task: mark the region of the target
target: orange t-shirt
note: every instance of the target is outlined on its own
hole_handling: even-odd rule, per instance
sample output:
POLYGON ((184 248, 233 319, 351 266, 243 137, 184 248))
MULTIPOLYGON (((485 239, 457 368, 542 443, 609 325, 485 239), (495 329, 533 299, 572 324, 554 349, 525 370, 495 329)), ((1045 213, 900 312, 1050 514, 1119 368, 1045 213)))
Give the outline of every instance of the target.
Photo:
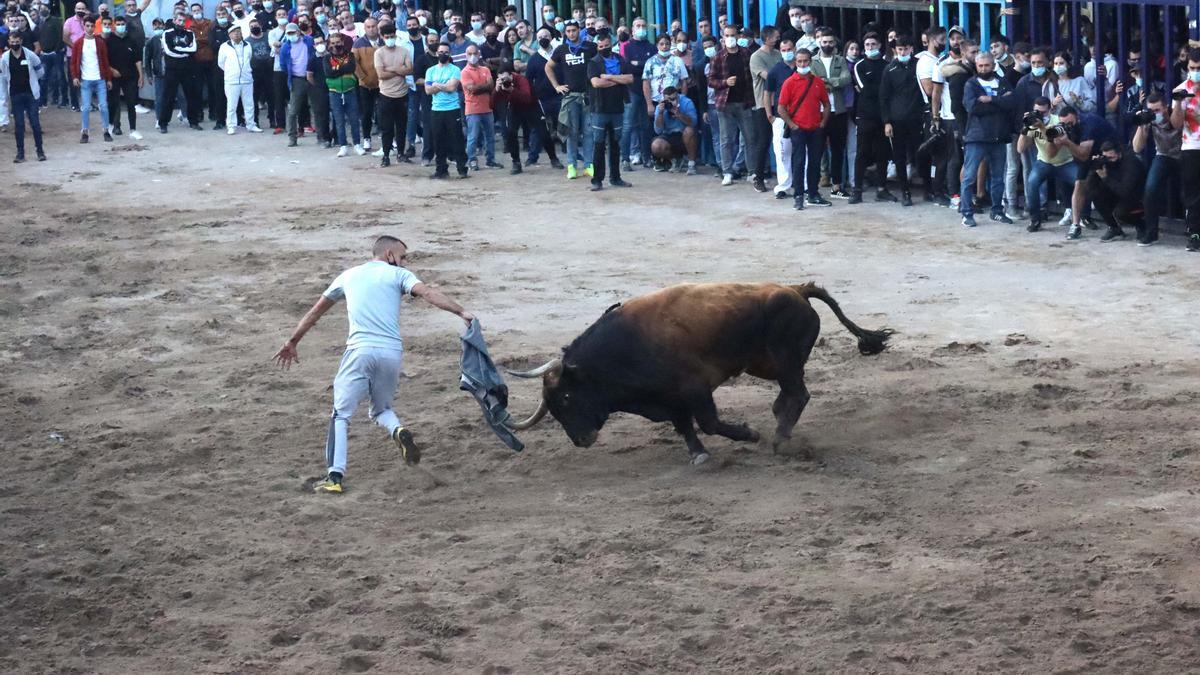
POLYGON ((460 79, 464 89, 465 105, 465 115, 488 113, 492 111, 492 91, 473 93, 467 89, 467 85, 484 85, 492 78, 490 69, 483 66, 473 66, 469 64, 463 67, 460 79))

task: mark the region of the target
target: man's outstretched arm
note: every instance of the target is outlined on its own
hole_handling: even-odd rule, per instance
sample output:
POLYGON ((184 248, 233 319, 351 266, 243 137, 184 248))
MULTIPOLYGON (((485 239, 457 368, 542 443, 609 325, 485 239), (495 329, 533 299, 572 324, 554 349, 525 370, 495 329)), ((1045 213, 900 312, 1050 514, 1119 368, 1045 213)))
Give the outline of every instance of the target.
POLYGON ((416 297, 420 297, 434 306, 451 313, 461 318, 469 325, 475 317, 456 302, 438 290, 422 282, 415 285, 411 290, 411 294, 416 297))
POLYGON ((303 337, 318 321, 324 313, 334 306, 335 302, 322 295, 299 322, 291 336, 274 357, 275 362, 286 370, 293 363, 299 363, 297 348, 298 343, 303 337))

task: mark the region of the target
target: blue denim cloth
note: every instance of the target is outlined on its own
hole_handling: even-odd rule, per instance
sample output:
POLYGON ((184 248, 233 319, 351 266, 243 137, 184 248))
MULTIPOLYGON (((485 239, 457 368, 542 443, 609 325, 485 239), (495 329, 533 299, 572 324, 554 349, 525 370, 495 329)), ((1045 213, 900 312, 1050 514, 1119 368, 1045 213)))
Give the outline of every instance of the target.
POLYGON ((730 105, 724 110, 717 113, 720 118, 720 137, 722 165, 723 173, 730 174, 734 173, 740 161, 744 167, 744 147, 754 145, 754 124, 752 119, 754 110, 746 106, 730 105), (744 141, 739 148, 739 131, 744 141))
POLYGON ((336 144, 340 146, 347 146, 346 123, 349 122, 353 144, 358 146, 361 142, 361 117, 359 113, 357 91, 352 91, 343 94, 331 91, 328 94, 330 112, 336 144))
POLYGON ((706 126, 707 132, 705 140, 702 146, 702 160, 706 163, 714 166, 721 167, 720 127, 720 117, 714 107, 707 111, 709 121, 706 126))
POLYGON ((1151 228, 1158 228, 1160 215, 1167 209, 1172 202, 1169 191, 1173 187, 1178 192, 1180 172, 1180 161, 1161 155, 1155 155, 1150 165, 1144 188, 1144 201, 1146 225, 1151 228))
POLYGON ((623 161, 628 160, 632 154, 636 154, 644 160, 650 157, 650 146, 651 136, 649 129, 651 122, 646 110, 646 103, 643 93, 639 90, 635 91, 631 89, 629 96, 629 100, 625 105, 623 116, 620 143, 621 157, 623 161))
POLYGON ((857 153, 857 125, 855 119, 848 119, 847 130, 848 135, 846 148, 847 156, 847 160, 844 164, 844 179, 842 183, 843 190, 848 192, 848 186, 854 186, 856 177, 855 160, 857 153))
POLYGON ((495 163, 495 130, 493 113, 483 113, 466 115, 467 138, 466 151, 468 161, 477 161, 477 154, 479 147, 479 137, 482 136, 485 153, 486 162, 495 163))
POLYGON ((11 94, 9 101, 17 151, 23 155, 25 151, 25 118, 28 117, 35 143, 35 147, 38 152, 43 152, 43 138, 39 115, 38 102, 34 100, 31 93, 11 94))
POLYGON ((562 104, 568 106, 568 126, 566 143, 567 147, 567 155, 565 164, 569 165, 581 158, 585 165, 591 164, 593 160, 593 133, 591 125, 584 118, 582 100, 562 104))
POLYGON ((81 101, 80 105, 81 123, 81 128, 84 132, 89 130, 89 120, 91 105, 95 97, 100 113, 103 129, 107 130, 109 126, 108 93, 104 80, 81 80, 81 101))
POLYGON ((959 211, 964 216, 973 216, 973 201, 972 197, 975 193, 975 184, 980 164, 986 160, 988 164, 988 192, 992 205, 991 210, 993 214, 1003 213, 1004 179, 1007 156, 1007 152, 1004 143, 990 142, 971 142, 965 144, 965 157, 959 211))
POLYGON ((1068 203, 1073 189, 1077 174, 1077 164, 1073 161, 1058 167, 1036 159, 1033 164, 1026 185, 1026 208, 1031 218, 1036 218, 1046 206, 1044 200, 1047 195, 1047 178, 1054 178, 1059 197, 1068 203))
POLYGON ((64 56, 62 52, 47 52, 40 55, 45 74, 40 93, 40 105, 45 106, 51 103, 60 104, 66 104, 68 99, 67 90, 67 83, 64 68, 64 56))
POLYGON ((591 113, 591 125, 594 135, 605 130, 609 126, 619 134, 622 130, 624 117, 623 113, 591 113))
POLYGON ((423 110, 428 109, 428 96, 419 88, 414 88, 409 92, 406 136, 408 147, 413 147, 417 135, 424 137, 423 123, 424 119, 423 110))

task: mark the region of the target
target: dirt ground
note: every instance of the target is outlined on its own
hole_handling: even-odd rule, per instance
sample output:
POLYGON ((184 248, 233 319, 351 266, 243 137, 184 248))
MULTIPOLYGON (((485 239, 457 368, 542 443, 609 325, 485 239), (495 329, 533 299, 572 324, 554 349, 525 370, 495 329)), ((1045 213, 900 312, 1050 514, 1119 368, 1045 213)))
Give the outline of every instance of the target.
MULTIPOLYGON (((491 170, 464 181, 435 182, 416 164, 380 171, 371 157, 334 160, 332 151, 284 148, 284 138, 173 130, 141 141, 77 145, 72 115, 48 114, 50 162, 14 166, 0 190, 0 407, 6 483, 0 494, 0 671, 13 673, 612 672, 1194 672, 1200 665, 1200 467, 1197 263, 1176 236, 1149 250, 1123 243, 1065 242, 1059 230, 1036 234, 988 222, 969 232, 945 209, 845 204, 799 214, 743 185, 721 189, 714 178, 633 172, 633 190, 593 193, 544 166, 517 177, 491 170), (613 303, 678 282, 731 280, 818 281, 865 327, 895 327, 894 347, 879 357, 859 357, 848 334, 822 305, 823 337, 808 367, 813 399, 798 428, 797 455, 711 437, 712 462, 693 468, 671 427, 617 415, 591 450, 575 449, 552 420, 522 435, 529 448, 514 455, 484 427, 478 406, 457 387, 458 320, 416 301, 402 310, 407 354, 397 407, 426 449, 420 468, 407 468, 362 410, 352 426, 347 494, 327 498, 304 489, 322 471, 331 382, 345 336, 344 310, 337 308, 301 343, 301 366, 281 373, 269 358, 335 273, 364 259, 373 238, 385 232, 409 241, 414 271, 478 313, 499 362, 524 366, 548 359, 613 303)), ((744 377, 717 392, 723 415, 769 433, 774 385, 744 377)), ((515 382, 515 413, 535 407, 537 385, 515 382)))

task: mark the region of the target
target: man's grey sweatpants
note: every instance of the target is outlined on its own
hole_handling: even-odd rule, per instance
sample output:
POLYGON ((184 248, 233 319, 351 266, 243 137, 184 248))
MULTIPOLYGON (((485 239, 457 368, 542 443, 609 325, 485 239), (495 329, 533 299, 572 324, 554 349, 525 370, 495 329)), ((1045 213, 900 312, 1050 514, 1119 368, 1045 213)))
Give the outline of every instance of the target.
POLYGON ((393 400, 398 384, 402 363, 403 351, 378 347, 359 347, 346 350, 333 383, 333 410, 328 431, 326 453, 328 471, 346 475, 347 445, 349 420, 363 398, 369 395, 370 400, 369 416, 379 425, 388 430, 389 435, 402 424, 392 408, 393 400))

